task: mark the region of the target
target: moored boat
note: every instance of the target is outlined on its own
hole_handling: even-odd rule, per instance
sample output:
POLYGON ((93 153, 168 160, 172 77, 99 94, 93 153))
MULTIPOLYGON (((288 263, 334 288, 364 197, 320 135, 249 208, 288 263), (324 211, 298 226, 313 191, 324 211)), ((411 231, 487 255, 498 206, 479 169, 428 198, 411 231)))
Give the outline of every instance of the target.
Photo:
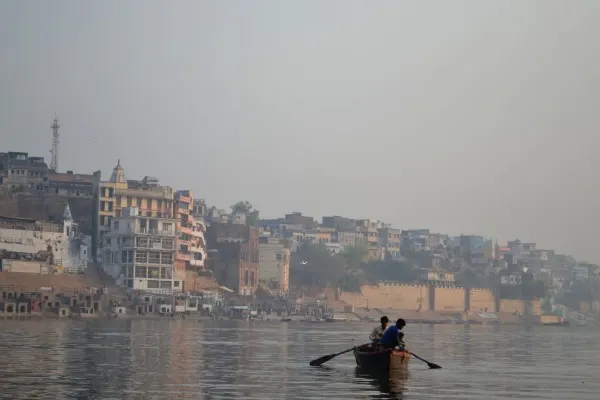
POLYGON ((406 371, 411 357, 411 353, 407 351, 395 350, 376 349, 367 344, 354 348, 354 354, 357 366, 364 372, 381 377, 388 377, 399 371, 406 371))

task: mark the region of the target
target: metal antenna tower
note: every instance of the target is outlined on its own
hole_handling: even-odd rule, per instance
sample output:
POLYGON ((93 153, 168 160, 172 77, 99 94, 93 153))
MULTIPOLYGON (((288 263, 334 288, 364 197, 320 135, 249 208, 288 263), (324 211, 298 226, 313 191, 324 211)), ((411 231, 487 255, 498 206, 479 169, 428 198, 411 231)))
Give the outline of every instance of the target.
POLYGON ((60 126, 57 119, 56 114, 53 123, 51 127, 53 131, 52 147, 50 152, 52 156, 51 161, 50 169, 55 172, 57 171, 58 167, 58 158, 59 136, 59 130, 60 126))

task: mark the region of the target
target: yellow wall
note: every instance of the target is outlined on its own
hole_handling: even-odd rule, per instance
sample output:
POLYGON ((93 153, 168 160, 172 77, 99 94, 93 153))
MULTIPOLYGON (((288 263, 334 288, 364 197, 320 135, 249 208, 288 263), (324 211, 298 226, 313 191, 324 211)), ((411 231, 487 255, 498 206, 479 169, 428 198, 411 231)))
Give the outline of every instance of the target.
MULTIPOLYGON (((361 285, 361 293, 341 292, 339 296, 339 300, 355 307, 386 308, 405 310, 430 309, 429 298, 429 287, 422 285, 398 284, 381 282, 376 285, 361 285)), ((529 301, 506 299, 501 299, 499 303, 500 308, 496 311, 496 301, 494 293, 488 289, 470 289, 469 296, 469 310, 466 310, 465 295, 467 289, 459 287, 433 287, 434 293, 434 310, 440 312, 446 311, 453 312, 462 312, 466 311, 475 312, 497 312, 512 313, 516 312, 537 315, 541 315, 540 300, 529 301)))
POLYGON ((425 310, 429 310, 429 302, 428 289, 426 286, 416 285, 396 284, 382 283, 378 285, 363 285, 361 288, 361 294, 341 292, 340 296, 340 300, 357 307, 383 308, 406 309, 411 309, 418 310, 421 303, 421 309, 425 310))
POLYGON ((505 299, 501 299, 499 303, 499 312, 503 312, 512 313, 516 312, 520 313, 524 313, 524 302, 521 300, 505 299))
POLYGON ((559 316, 553 315, 541 315, 540 318, 540 322, 543 324, 553 323, 557 323, 561 322, 561 318, 559 316))
POLYGON ((495 297, 492 291, 485 289, 470 289, 470 307, 469 311, 476 312, 485 312, 487 308, 487 312, 496 312, 496 304, 495 297))
POLYGON ((465 312, 465 288, 435 287, 434 304, 434 311, 442 311, 465 312))

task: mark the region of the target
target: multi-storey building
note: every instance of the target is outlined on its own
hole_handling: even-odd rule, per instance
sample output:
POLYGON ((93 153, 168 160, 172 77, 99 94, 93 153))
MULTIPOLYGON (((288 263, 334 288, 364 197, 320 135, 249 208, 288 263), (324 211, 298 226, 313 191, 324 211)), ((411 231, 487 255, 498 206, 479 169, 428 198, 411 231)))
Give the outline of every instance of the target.
POLYGON ((401 242, 401 230, 393 228, 386 227, 378 229, 379 237, 379 244, 381 247, 385 257, 389 257, 392 259, 396 259, 401 256, 400 252, 401 242))
POLYGON ((8 152, 0 154, 0 189, 4 189, 0 203, 0 214, 16 218, 24 218, 34 220, 47 220, 60 221, 65 204, 69 204, 73 219, 82 234, 92 237, 91 250, 95 255, 98 228, 95 216, 98 208, 98 190, 101 177, 100 170, 90 174, 79 174, 72 171, 61 173, 54 171, 50 171, 43 157, 29 157, 27 152, 8 152))
POLYGON ((207 233, 207 243, 211 258, 214 277, 222 284, 242 295, 253 295, 257 288, 259 276, 259 232, 258 228, 237 224, 212 222, 208 228, 207 233))
POLYGON ((335 233, 335 228, 323 227, 318 227, 317 230, 317 238, 318 242, 323 244, 332 243, 334 242, 333 238, 335 233))
POLYGON ((178 236, 176 244, 175 269, 176 276, 181 276, 185 279, 186 270, 200 270, 204 269, 206 256, 205 234, 206 230, 203 219, 195 219, 193 211, 194 198, 192 192, 188 190, 178 190, 175 195, 175 199, 174 216, 177 221, 177 232, 178 236))
POLYGON ((175 277, 173 273, 173 265, 176 251, 175 247, 176 235, 176 219, 169 217, 163 217, 159 215, 146 215, 136 207, 126 207, 121 210, 120 215, 112 220, 111 230, 104 235, 103 252, 103 266, 106 272, 118 280, 116 281, 130 289, 153 292, 181 291, 184 281, 175 277))
POLYGON ((79 273, 84 271, 87 266, 88 258, 88 247, 89 241, 79 235, 77 224, 73 222, 69 206, 65 203, 62 222, 38 221, 21 218, 0 217, 0 271, 24 272, 56 274, 65 273, 79 273))
POLYGON ((193 199, 193 205, 192 214, 196 220, 202 221, 205 222, 208 215, 208 207, 207 207, 205 199, 193 199))
POLYGON ((333 228, 339 231, 354 231, 356 228, 356 220, 348 218, 339 216, 322 216, 322 222, 321 226, 333 228))
POLYGON ((128 207, 136 207, 141 215, 148 217, 173 218, 174 190, 166 186, 161 186, 156 178, 146 176, 141 181, 127 180, 124 171, 119 161, 113 170, 110 180, 100 183, 100 189, 98 213, 98 226, 99 230, 98 237, 99 243, 104 244, 103 236, 111 230, 113 218, 121 216, 122 209, 128 207))
POLYGON ((282 239, 269 237, 260 237, 259 244, 259 281, 265 284, 267 287, 276 291, 281 295, 286 295, 289 291, 290 250, 282 241, 282 239))
POLYGON ((368 256, 369 260, 375 260, 382 259, 384 255, 381 248, 379 244, 379 235, 378 231, 380 228, 387 227, 386 225, 379 221, 369 219, 357 220, 357 226, 359 230, 363 235, 363 244, 367 246, 368 250, 368 256))
POLYGON ((332 241, 341 245, 344 247, 349 247, 354 246, 358 244, 363 244, 363 233, 355 228, 351 230, 343 230, 339 229, 332 234, 332 241))
POLYGON ((6 152, 0 154, 0 187, 6 188, 11 190, 26 189, 30 189, 43 190, 43 183, 49 171, 49 169, 43 157, 31 157, 25 152, 6 152))

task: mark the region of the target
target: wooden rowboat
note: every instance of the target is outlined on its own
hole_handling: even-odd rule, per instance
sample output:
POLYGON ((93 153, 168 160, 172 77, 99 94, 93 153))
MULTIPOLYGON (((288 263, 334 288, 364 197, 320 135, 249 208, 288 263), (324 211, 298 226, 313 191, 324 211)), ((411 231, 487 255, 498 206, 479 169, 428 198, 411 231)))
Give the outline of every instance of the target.
POLYGON ((395 350, 375 349, 369 345, 363 345, 354 349, 354 355, 358 368, 369 374, 381 377, 389 377, 395 375, 399 372, 406 371, 411 357, 411 353, 407 351, 395 350))

